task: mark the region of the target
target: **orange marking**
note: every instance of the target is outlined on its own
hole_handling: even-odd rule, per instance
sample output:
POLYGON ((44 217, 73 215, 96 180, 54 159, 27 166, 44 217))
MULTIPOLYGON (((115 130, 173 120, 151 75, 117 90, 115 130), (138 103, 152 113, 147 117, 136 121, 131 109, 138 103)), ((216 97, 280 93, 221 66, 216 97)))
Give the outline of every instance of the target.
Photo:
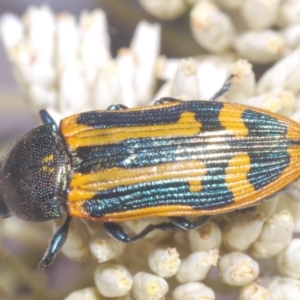
POLYGON ((195 210, 190 206, 177 205, 173 205, 167 206, 168 205, 140 209, 132 210, 116 213, 108 214, 100 218, 93 218, 86 213, 83 207, 85 201, 75 202, 76 205, 72 205, 68 207, 69 215, 72 216, 91 220, 104 222, 105 221, 111 221, 118 222, 136 219, 145 217, 158 216, 176 216, 191 215, 195 215, 195 210))
POLYGON ((119 186, 133 185, 139 183, 173 179, 182 179, 187 180, 190 185, 190 190, 195 192, 201 190, 201 179, 206 173, 205 163, 195 160, 181 162, 160 164, 161 165, 131 169, 118 168, 116 167, 92 173, 86 174, 75 173, 70 181, 68 199, 69 202, 91 199, 96 193, 105 190, 112 189, 119 186))
MULTIPOLYGON (((183 112, 180 117, 180 118, 176 123, 163 125, 136 126, 124 127, 118 127, 102 129, 95 129, 92 127, 84 125, 79 125, 71 127, 65 123, 68 118, 62 121, 61 131, 66 140, 69 147, 74 151, 79 147, 88 146, 98 146, 117 143, 126 139, 139 138, 164 137, 173 137, 194 135, 200 132, 202 125, 201 123, 195 120, 195 112, 183 112)), ((117 116, 112 116, 112 118, 117 116)))
POLYGON ((242 113, 246 110, 242 107, 238 106, 227 103, 223 103, 223 107, 220 111, 218 118, 218 119, 220 123, 226 130, 231 132, 234 135, 238 137, 243 137, 247 136, 248 132, 248 128, 245 125, 241 117, 242 113))
MULTIPOLYGON (((237 197, 234 202, 223 207, 212 209, 195 210, 190 206, 183 206, 177 205, 153 207, 108 214, 100 218, 92 218, 86 214, 83 208, 84 200, 71 203, 68 203, 69 211, 70 215, 97 221, 115 221, 117 222, 152 216, 190 216, 213 215, 228 212, 258 204, 267 198, 280 191, 292 182, 300 177, 300 146, 292 146, 288 149, 291 159, 291 163, 278 178, 261 189, 256 191, 249 189, 249 183, 245 184, 249 191, 246 191, 242 186, 241 191, 232 188, 237 197)), ((231 162, 231 166, 236 166, 241 162, 245 163, 246 158, 243 153, 239 156, 236 156, 231 162)), ((246 167, 242 173, 242 178, 245 174, 246 167)), ((228 166, 228 176, 231 172, 228 166)), ((230 184, 230 179, 227 180, 230 184)), ((236 185, 239 186, 240 182, 236 185)))
POLYGON ((190 180, 188 181, 189 183, 189 188, 190 192, 200 192, 203 187, 200 180, 190 180))
POLYGON ((252 184, 247 180, 247 174, 251 167, 250 157, 245 153, 239 153, 232 158, 229 162, 228 166, 225 171, 226 175, 225 181, 228 188, 232 193, 235 199, 239 199, 242 196, 254 192, 254 188, 252 184))
MULTIPOLYGON (((82 114, 78 114, 67 117, 61 120, 60 127, 61 132, 63 136, 70 136, 74 135, 79 132, 86 130, 86 128, 90 129, 90 127, 86 125, 78 124, 77 125, 77 121, 78 117, 82 114)), ((164 103, 159 105, 134 108, 130 108, 126 109, 126 112, 143 111, 148 112, 146 111, 160 109, 163 107, 169 107, 176 106, 180 104, 180 101, 176 102, 174 102, 164 103)), ((112 111, 114 110, 110 111, 94 111, 97 112, 103 112, 111 114, 112 119, 113 118, 118 118, 118 114, 120 113, 124 113, 124 110, 118 110, 112 111)))

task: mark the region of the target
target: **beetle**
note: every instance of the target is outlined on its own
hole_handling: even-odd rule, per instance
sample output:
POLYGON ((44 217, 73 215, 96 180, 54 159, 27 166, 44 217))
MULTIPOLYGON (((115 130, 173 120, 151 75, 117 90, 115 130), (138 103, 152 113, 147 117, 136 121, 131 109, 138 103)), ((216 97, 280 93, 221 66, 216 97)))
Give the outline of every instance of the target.
POLYGON ((161 98, 153 106, 129 109, 122 105, 112 105, 106 110, 81 113, 62 119, 58 128, 50 115, 43 109, 40 113, 43 124, 31 130, 12 145, 1 159, 0 170, 0 218, 14 216, 29 221, 37 222, 56 219, 66 215, 64 222, 53 236, 39 266, 41 270, 51 264, 67 238, 71 217, 77 217, 101 222, 109 235, 123 242, 137 241, 154 229, 168 230, 197 228, 207 221, 210 216, 255 205, 281 191, 300 177, 300 125, 285 117, 256 108, 237 104, 213 101, 230 89, 231 76, 219 91, 208 101, 182 101, 171 98, 161 98), (135 236, 130 236, 122 226, 116 222, 151 216, 167 216, 169 221, 149 226, 135 236), (196 221, 189 221, 186 216, 200 216, 196 221))

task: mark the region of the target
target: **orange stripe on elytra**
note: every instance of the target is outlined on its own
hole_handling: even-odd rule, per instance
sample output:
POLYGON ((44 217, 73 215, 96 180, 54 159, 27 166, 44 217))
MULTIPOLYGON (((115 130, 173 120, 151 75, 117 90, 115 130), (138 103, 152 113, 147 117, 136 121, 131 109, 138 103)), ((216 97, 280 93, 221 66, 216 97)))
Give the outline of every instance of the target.
MULTIPOLYGON (((90 128, 92 128, 88 126, 83 124, 78 124, 77 122, 78 118, 83 114, 76 114, 65 118, 61 120, 60 125, 60 129, 63 136, 71 136, 75 134, 90 128)), ((159 105, 149 106, 143 107, 129 108, 125 110, 118 110, 94 111, 94 112, 110 114, 112 119, 118 118, 118 114, 126 112, 127 113, 135 112, 136 111, 138 112, 143 111, 144 113, 148 113, 148 111, 154 111, 162 108, 163 107, 172 107, 180 105, 180 100, 177 102, 167 102, 159 105)))
POLYGON ((192 206, 184 205, 163 205, 154 207, 150 207, 139 209, 125 211, 107 214, 103 216, 98 218, 94 218, 90 216, 85 212, 84 205, 84 201, 70 203, 68 207, 68 212, 70 216, 88 219, 91 220, 104 222, 111 221, 118 222, 136 219, 145 217, 158 216, 173 216, 194 215, 195 211, 192 206))
MULTIPOLYGON (((292 146, 287 149, 291 159, 289 166, 272 182, 261 189, 256 191, 250 188, 242 193, 237 192, 243 185, 238 189, 234 191, 235 197, 232 203, 213 209, 208 209, 196 210, 192 207, 188 205, 183 206, 177 205, 168 206, 164 205, 120 212, 108 214, 98 218, 92 218, 86 213, 83 206, 86 201, 80 201, 68 203, 68 207, 70 215, 88 219, 92 219, 96 221, 122 221, 153 216, 190 216, 213 215, 232 211, 253 205, 258 204, 265 199, 280 191, 292 182, 300 177, 300 146, 292 146)), ((242 164, 247 164, 248 160, 244 153, 242 153, 231 160, 231 167, 239 166, 242 164)), ((228 175, 234 173, 234 170, 230 171, 229 166, 227 170, 228 175)), ((243 172, 242 178, 244 178, 247 168, 245 168, 243 172)), ((228 179, 228 183, 230 183, 231 179, 228 179)))
POLYGON ((244 186, 242 181, 235 187, 231 186, 231 191, 233 191, 234 196, 234 202, 221 208, 216 210, 210 211, 210 213, 221 213, 257 204, 261 201, 272 196, 286 187, 291 183, 300 177, 300 146, 295 145, 288 147, 287 151, 290 156, 290 162, 287 168, 273 181, 259 190, 255 190, 251 187, 249 182, 244 181, 244 186))
POLYGON ((127 139, 138 138, 168 137, 188 136, 198 134, 201 130, 202 124, 195 119, 196 112, 183 112, 177 122, 172 124, 159 125, 137 126, 118 127, 101 129, 96 129, 92 127, 84 125, 79 125, 76 127, 69 127, 65 124, 61 127, 62 133, 66 140, 68 145, 72 150, 76 150, 78 147, 91 146, 98 146, 116 143, 127 139))
POLYGON ((234 135, 238 137, 243 137, 247 136, 248 132, 248 128, 245 125, 242 119, 242 115, 245 110, 244 108, 227 103, 224 103, 222 108, 219 113, 218 119, 220 123, 226 130, 230 132, 234 135))
POLYGON ((98 192, 105 190, 112 189, 119 186, 125 186, 154 181, 184 179, 189 183, 189 188, 191 192, 198 192, 202 189, 201 180, 206 173, 206 168, 204 163, 196 160, 162 164, 155 166, 144 167, 133 169, 125 169, 116 167, 88 174, 75 173, 70 181, 68 197, 68 201, 72 202, 75 201, 79 201, 85 199, 90 199, 98 192))
POLYGON ((254 192, 254 188, 252 184, 247 180, 247 175, 251 167, 250 157, 247 153, 243 153, 243 152, 236 155, 231 158, 225 171, 226 176, 225 181, 228 189, 232 192, 234 199, 237 199, 242 196, 250 193, 254 192))

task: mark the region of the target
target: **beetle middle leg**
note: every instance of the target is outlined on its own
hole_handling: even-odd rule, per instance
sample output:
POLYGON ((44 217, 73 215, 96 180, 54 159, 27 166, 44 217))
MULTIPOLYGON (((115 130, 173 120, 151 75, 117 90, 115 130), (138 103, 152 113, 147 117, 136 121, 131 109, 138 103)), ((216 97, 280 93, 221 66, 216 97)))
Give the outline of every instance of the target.
POLYGON ((114 104, 110 105, 107 109, 108 110, 121 110, 128 109, 128 107, 122 104, 114 104))
POLYGON ((219 97, 226 93, 230 88, 232 84, 232 81, 231 81, 234 76, 235 78, 235 75, 230 75, 232 76, 229 76, 227 80, 225 82, 221 88, 213 97, 208 100, 210 101, 214 101, 219 97))
POLYGON ((209 220, 210 216, 202 216, 196 222, 191 222, 186 219, 182 217, 171 217, 169 218, 171 222, 164 222, 157 224, 150 224, 145 228, 138 234, 132 237, 130 237, 124 228, 120 225, 116 223, 110 222, 104 222, 102 223, 106 231, 110 236, 119 241, 128 243, 137 241, 141 239, 151 232, 156 229, 163 230, 174 231, 180 229, 185 229, 185 230, 198 228, 199 227, 209 220))
POLYGON ((158 105, 170 102, 181 102, 182 100, 170 97, 162 97, 164 98, 160 98, 160 99, 155 101, 154 104, 154 105, 158 105))

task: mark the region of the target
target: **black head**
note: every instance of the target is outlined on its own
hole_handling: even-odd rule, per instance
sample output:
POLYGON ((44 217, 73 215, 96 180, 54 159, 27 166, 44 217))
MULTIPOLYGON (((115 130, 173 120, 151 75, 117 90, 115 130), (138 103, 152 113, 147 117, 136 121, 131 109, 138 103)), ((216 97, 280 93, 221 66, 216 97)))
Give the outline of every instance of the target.
POLYGON ((4 218, 13 215, 25 220, 32 221, 44 221, 61 217, 61 208, 64 204, 64 192, 66 188, 68 158, 64 151, 62 143, 59 137, 51 125, 43 125, 33 129, 17 141, 10 147, 2 158, 0 166, 0 217, 4 218))

